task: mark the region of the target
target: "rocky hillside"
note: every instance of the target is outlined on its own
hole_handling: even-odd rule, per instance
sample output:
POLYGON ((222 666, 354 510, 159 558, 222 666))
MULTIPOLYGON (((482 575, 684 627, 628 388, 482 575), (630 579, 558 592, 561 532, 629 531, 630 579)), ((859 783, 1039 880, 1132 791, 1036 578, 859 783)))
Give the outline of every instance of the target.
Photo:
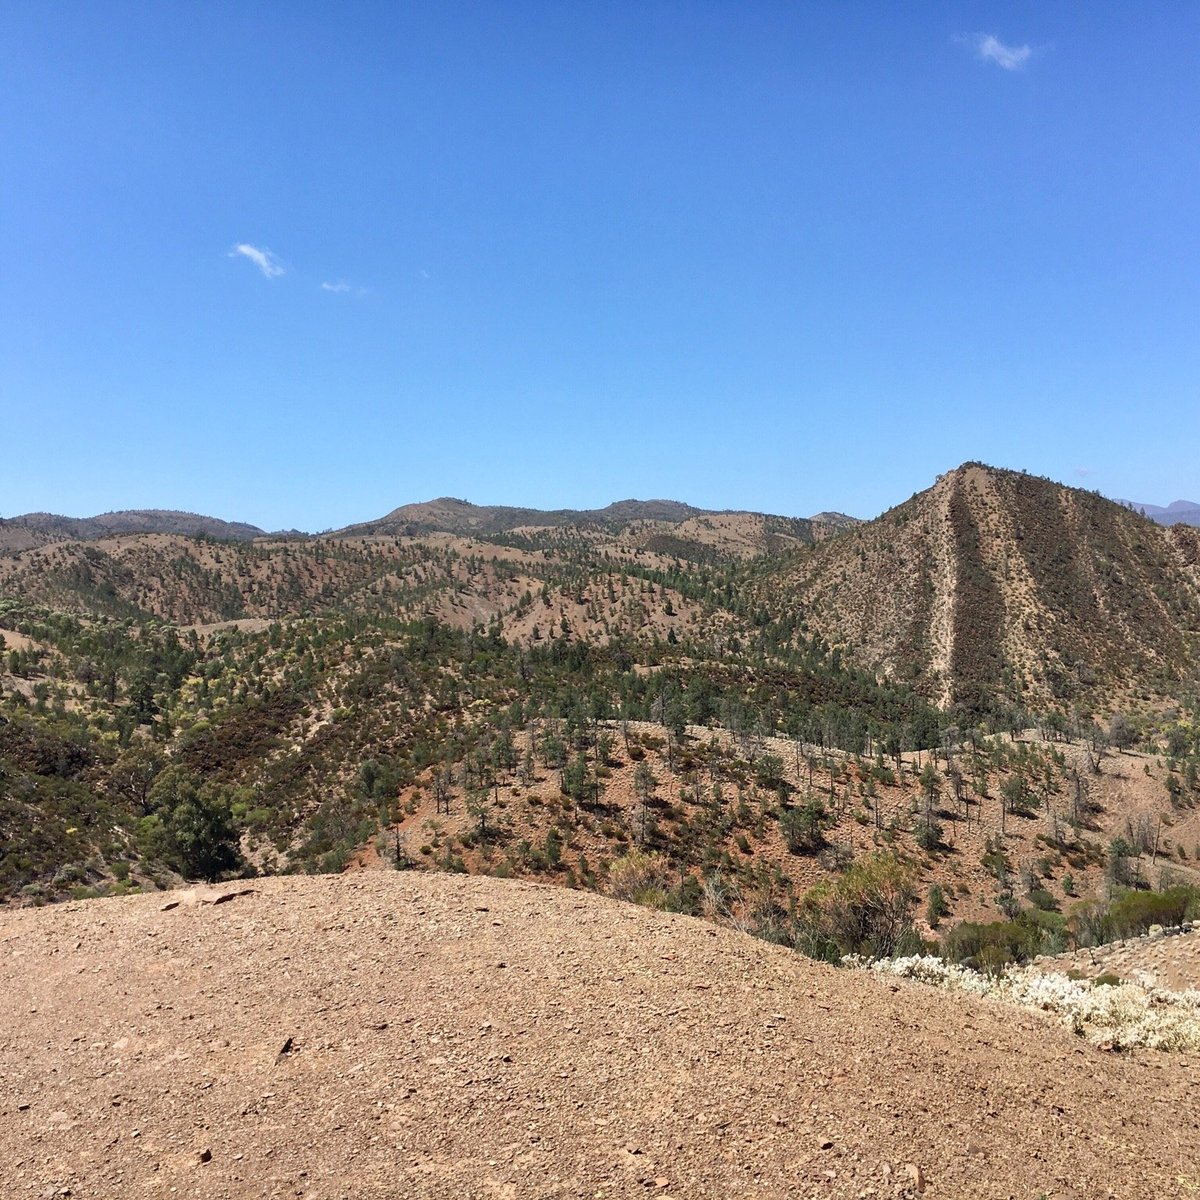
POLYGON ((1124 692, 1170 693, 1195 671, 1194 640, 1200 629, 1200 592, 1197 587, 1195 530, 1182 526, 1168 530, 1100 496, 1019 473, 969 463, 941 477, 930 490, 767 574, 763 592, 777 608, 797 608, 824 637, 850 647, 856 659, 870 668, 915 681, 934 701, 975 715, 999 701, 1044 707, 1124 692))
POLYGON ((1195 1060, 1150 1052, 1106 1053, 1035 1013, 860 972, 837 971, 739 934, 581 893, 494 880, 396 874, 262 880, 216 892, 85 902, 49 910, 0 912, 0 1173, 9 1197, 119 1195, 143 1189, 194 1197, 330 1196, 495 1197, 726 1197, 752 1189, 757 1197, 1119 1197, 1154 1200, 1194 1195, 1200 1180, 1189 1134, 1200 1122, 1195 1060))

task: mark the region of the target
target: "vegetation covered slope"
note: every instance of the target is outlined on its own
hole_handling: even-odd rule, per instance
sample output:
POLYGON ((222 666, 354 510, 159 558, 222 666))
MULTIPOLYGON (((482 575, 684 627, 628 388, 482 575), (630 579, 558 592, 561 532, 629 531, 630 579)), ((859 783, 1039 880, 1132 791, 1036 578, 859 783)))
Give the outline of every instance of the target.
MULTIPOLYGON (((1008 657, 1034 639, 1012 641, 1007 602, 989 607, 998 539, 981 533, 1016 504, 994 498, 1025 479, 971 468, 879 521, 816 546, 759 546, 729 514, 687 518, 667 545, 647 545, 644 525, 528 527, 476 538, 447 533, 239 542, 152 534, 50 546, 0 558, 0 892, 26 902, 163 885, 181 877, 392 866, 523 876, 646 898, 832 955, 839 946, 814 937, 805 897, 883 851, 914 870, 913 894, 934 925, 1032 914, 1033 925, 1002 935, 1023 945, 1071 936, 1074 907, 1105 890, 1194 878, 1200 769, 1195 688, 1155 660, 1136 682, 1151 699, 1105 689, 1105 676, 1061 699, 1016 676, 1008 657), (836 614, 817 585, 850 571, 892 543, 950 565, 943 661, 953 704, 932 704, 926 672, 878 672, 820 636, 836 614), (813 583, 812 606, 798 601, 796 579, 813 583), (992 581, 970 583, 972 563, 992 581), (943 524, 928 516, 933 493, 943 524)), ((1022 560, 1048 620, 1064 620, 1043 560, 1025 548, 1022 560)), ((1170 577, 1190 586, 1196 546, 1175 537, 1170 577)), ((1107 605, 1075 631, 1089 647, 1110 636, 1107 605)), ((1072 516, 1096 547, 1108 514, 1072 516)), ((916 593, 899 559, 886 578, 894 592, 916 593)), ((1122 572, 1151 570, 1129 550, 1112 556, 1122 572)), ((1053 504, 1091 504, 1083 494, 1048 490, 1053 504)), ((1154 528, 1126 513, 1120 536, 1154 528)), ((1188 629, 1174 628, 1184 671, 1188 629)), ((880 633, 886 665, 903 661, 880 633)))
POLYGON ((264 530, 243 522, 231 522, 198 514, 168 510, 123 510, 86 518, 73 518, 47 513, 29 513, 0 521, 0 552, 25 549, 55 541, 78 540, 88 541, 125 534, 144 533, 162 533, 230 539, 250 539, 263 535, 264 530))
POLYGON ((863 666, 915 682, 934 702, 972 715, 994 708, 998 700, 1047 708, 1129 688, 1170 695, 1190 673, 1200 620, 1193 531, 1167 530, 1101 496, 1019 473, 968 464, 942 477, 931 489, 809 554, 766 572, 762 591, 775 605, 803 610, 812 628, 835 644, 846 644, 863 666))

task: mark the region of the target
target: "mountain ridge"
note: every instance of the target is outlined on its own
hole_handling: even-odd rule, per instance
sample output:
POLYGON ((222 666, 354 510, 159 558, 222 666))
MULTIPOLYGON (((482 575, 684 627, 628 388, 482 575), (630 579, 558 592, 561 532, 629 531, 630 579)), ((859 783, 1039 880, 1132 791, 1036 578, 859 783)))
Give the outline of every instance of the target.
POLYGON ((263 529, 244 522, 228 521, 202 514, 170 509, 133 509, 112 511, 89 517, 76 518, 45 512, 31 512, 0 520, 0 552, 31 548, 51 542, 72 540, 91 541, 107 537, 149 533, 166 533, 234 540, 248 540, 267 535, 263 529))
POLYGON ((1164 507, 1140 502, 1119 499, 1115 502, 1145 516, 1159 524, 1170 526, 1177 524, 1186 524, 1200 526, 1200 503, 1186 500, 1176 500, 1164 507))
POLYGON ((679 501, 667 499, 636 500, 631 498, 612 502, 601 509, 540 509, 522 506, 480 505, 454 497, 440 497, 433 500, 405 504, 376 519, 352 524, 330 532, 323 536, 397 535, 415 536, 422 533, 439 532, 493 536, 528 527, 539 528, 562 526, 622 526, 638 522, 678 525, 700 518, 733 517, 756 517, 784 521, 806 521, 840 527, 855 523, 857 519, 838 513, 822 514, 807 519, 735 509, 704 509, 679 501))
POLYGON ((615 501, 599 510, 554 509, 476 504, 453 497, 441 497, 433 500, 402 505, 381 517, 314 534, 297 530, 269 531, 255 525, 180 510, 158 509, 117 510, 89 517, 72 517, 41 511, 0 518, 0 554, 17 552, 60 541, 89 541, 140 534, 171 534, 227 540, 334 538, 361 536, 415 536, 436 532, 495 537, 522 528, 584 527, 613 528, 638 522, 677 526, 695 519, 721 517, 751 517, 777 523, 797 522, 817 527, 815 531, 805 529, 805 540, 827 536, 856 524, 858 519, 839 513, 823 513, 808 519, 736 510, 703 509, 678 501, 664 499, 615 501))
POLYGON ((848 648, 865 667, 919 682, 923 691, 944 706, 960 704, 976 712, 990 694, 1010 701, 1067 701, 1101 681, 1178 679, 1191 662, 1189 639, 1200 627, 1200 593, 1197 589, 1195 531, 1188 525, 1167 528, 1095 493, 980 463, 967 463, 939 477, 933 486, 822 547, 819 554, 777 567, 774 583, 822 635, 848 648))
POLYGON ((1192 643, 1200 639, 1200 534, 1189 524, 1166 527, 1096 493, 972 461, 939 476, 933 485, 867 523, 821 513, 825 520, 703 510, 675 501, 619 501, 599 510, 546 510, 479 506, 451 497, 400 507, 377 521, 290 542, 291 553, 267 535, 228 543, 232 554, 173 534, 165 541, 125 536, 91 549, 59 542, 0 557, 0 588, 80 612, 99 602, 111 615, 147 614, 186 625, 248 619, 276 620, 348 604, 360 612, 434 617, 460 628, 499 621, 504 636, 536 642, 553 626, 587 642, 635 626, 677 637, 708 622, 713 630, 745 627, 748 596, 777 621, 815 633, 872 672, 915 683, 934 702, 975 713, 1005 705, 1065 703, 1117 685, 1170 693, 1193 664, 1192 643), (674 577, 670 609, 648 613, 612 570, 634 567, 672 574, 735 570, 716 592, 711 581, 689 600, 674 577), (549 586, 545 605, 533 607, 528 597, 549 586))

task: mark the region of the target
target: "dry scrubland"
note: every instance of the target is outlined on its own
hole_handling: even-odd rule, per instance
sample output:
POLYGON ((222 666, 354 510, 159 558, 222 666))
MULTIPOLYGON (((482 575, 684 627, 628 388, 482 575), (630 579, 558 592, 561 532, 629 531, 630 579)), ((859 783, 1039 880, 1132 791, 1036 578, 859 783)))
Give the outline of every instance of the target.
POLYGON ((146 896, 0 913, 0 1168, 7 1196, 386 1197, 769 1197, 848 1196, 1154 1198, 1192 1196, 1200 1183, 1195 1144, 1200 1115, 1195 1058, 1148 1053, 1108 1054, 1033 1012, 861 972, 840 971, 702 922, 549 887, 477 878, 391 874, 254 881, 251 892, 209 904, 220 892, 146 896))
POLYGON ((796 954, 898 953, 936 934, 965 961, 987 966, 1122 934, 1194 909, 1200 852, 1200 715, 1194 651, 1200 632, 1200 543, 1193 529, 1164 530, 1091 494, 969 463, 873 523, 706 513, 668 502, 620 504, 597 514, 541 514, 440 500, 321 538, 181 536, 178 513, 158 532, 112 537, 129 514, 96 528, 0 525, 0 897, 7 906, 0 917, 0 1174, 8 1196, 724 1196, 1167 1197, 1198 1192, 1195 1000, 1136 986, 1142 974, 1175 988, 1200 975, 1194 935, 1043 957, 1001 980, 918 958, 841 971, 796 954), (159 892, 184 877, 235 877, 222 891, 159 892), (853 925, 881 896, 904 920, 853 925), (346 871, 342 876, 276 878, 273 871, 346 871))
MULTIPOLYGON (((412 866, 456 866, 469 871, 529 874, 575 885, 604 869, 631 851, 649 851, 701 875, 717 873, 727 884, 718 904, 708 895, 704 915, 754 928, 753 914, 836 876, 837 865, 882 850, 894 850, 917 866, 920 917, 935 885, 947 903, 937 929, 922 925, 925 936, 935 936, 958 921, 1002 921, 1005 897, 1021 903, 1036 886, 1066 914, 1084 898, 1104 892, 1110 842, 1141 832, 1157 849, 1131 857, 1129 869, 1147 881, 1200 882, 1194 851, 1200 848, 1200 814, 1171 802, 1161 759, 1145 753, 1106 751, 1095 768, 1084 744, 1044 741, 1032 730, 998 740, 998 754, 1028 755, 1022 768, 996 767, 987 753, 977 774, 967 750, 954 755, 965 802, 956 801, 945 759, 928 753, 887 760, 888 782, 872 782, 877 761, 782 738, 736 738, 723 731, 692 727, 669 756, 670 731, 654 723, 634 722, 608 728, 612 756, 600 766, 597 799, 576 801, 562 792, 563 771, 544 767, 539 756, 550 732, 538 728, 531 770, 502 771, 485 815, 471 802, 460 777, 441 790, 429 780, 401 796, 393 824, 352 858, 351 869, 394 869, 397 849, 412 866), (817 843, 795 852, 785 835, 786 809, 796 810, 815 795, 825 815, 817 843), (1005 783, 1024 772, 1030 778, 1028 806, 1014 813, 1004 798, 1005 783), (929 853, 920 845, 928 809, 941 834, 929 853), (920 776, 933 763, 937 795, 928 807, 920 776), (1080 787, 1086 796, 1082 820, 1074 820, 1080 787), (762 763, 777 764, 771 782, 761 779, 762 763), (789 797, 781 805, 776 788, 782 783, 789 797), (481 814, 489 834, 479 835, 481 814)), ((531 743, 528 733, 514 740, 518 763, 531 743)))

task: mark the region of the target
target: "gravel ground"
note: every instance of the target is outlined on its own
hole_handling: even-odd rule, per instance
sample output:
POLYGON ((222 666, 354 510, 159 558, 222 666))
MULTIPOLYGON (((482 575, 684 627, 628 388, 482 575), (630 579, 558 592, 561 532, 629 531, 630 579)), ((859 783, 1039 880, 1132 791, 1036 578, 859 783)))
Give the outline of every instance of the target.
POLYGON ((1186 1055, 1103 1053, 1032 1013, 857 972, 835 970, 701 921, 634 908, 595 895, 476 877, 371 872, 354 876, 266 879, 238 888, 172 893, 0 913, 0 1175, 3 1197, 501 1197, 871 1197, 1191 1197, 1200 1187, 1200 1063, 1186 1055))

